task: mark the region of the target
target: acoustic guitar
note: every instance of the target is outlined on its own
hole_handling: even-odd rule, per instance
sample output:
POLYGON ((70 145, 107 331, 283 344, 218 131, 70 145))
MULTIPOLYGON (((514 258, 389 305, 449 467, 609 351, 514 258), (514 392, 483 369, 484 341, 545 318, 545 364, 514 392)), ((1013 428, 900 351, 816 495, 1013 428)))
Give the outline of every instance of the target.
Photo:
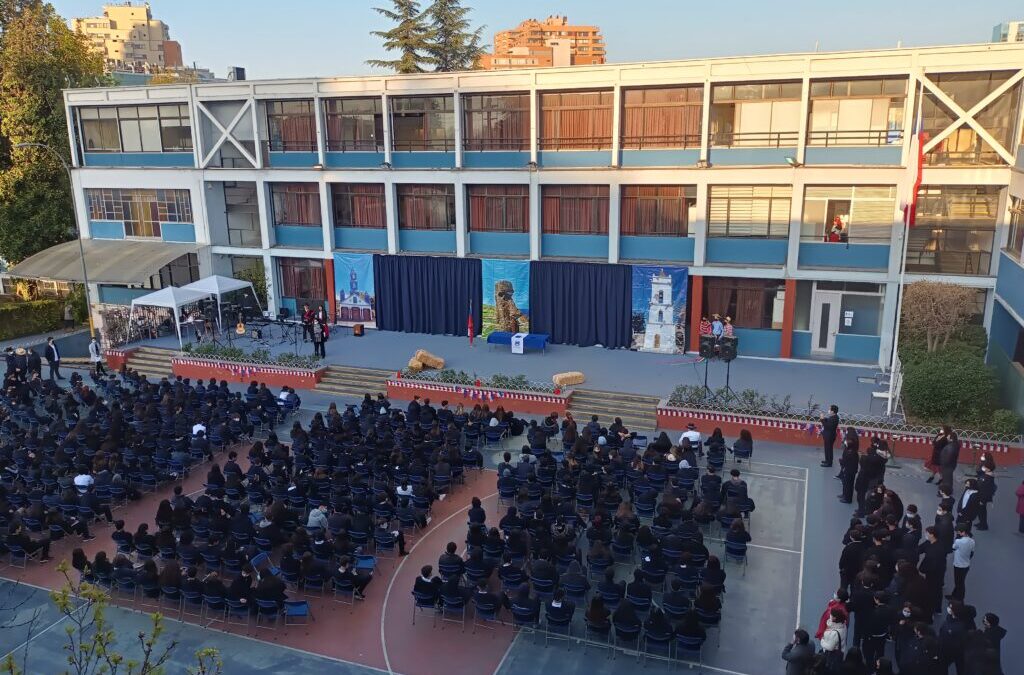
POLYGON ((241 336, 246 334, 246 327, 243 321, 239 321, 236 326, 235 330, 236 334, 241 336))

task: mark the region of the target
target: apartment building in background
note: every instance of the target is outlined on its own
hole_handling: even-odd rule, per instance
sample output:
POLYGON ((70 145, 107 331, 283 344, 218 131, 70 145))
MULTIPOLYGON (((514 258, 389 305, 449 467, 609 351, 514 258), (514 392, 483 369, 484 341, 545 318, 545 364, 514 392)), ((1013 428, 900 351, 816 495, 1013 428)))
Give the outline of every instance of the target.
POLYGON ((487 70, 573 66, 578 65, 597 65, 606 63, 606 55, 604 41, 597 26, 570 25, 566 16, 552 15, 542 21, 527 19, 515 28, 495 33, 494 52, 481 56, 480 67, 487 70))
POLYGON ((993 27, 992 38, 992 42, 1024 42, 1024 20, 1017 20, 1004 22, 993 27))
POLYGON ((167 24, 153 17, 149 3, 141 4, 129 2, 103 5, 103 16, 73 19, 73 28, 87 36, 96 52, 103 54, 109 72, 148 73, 183 68, 182 50, 179 43, 171 39, 167 24))

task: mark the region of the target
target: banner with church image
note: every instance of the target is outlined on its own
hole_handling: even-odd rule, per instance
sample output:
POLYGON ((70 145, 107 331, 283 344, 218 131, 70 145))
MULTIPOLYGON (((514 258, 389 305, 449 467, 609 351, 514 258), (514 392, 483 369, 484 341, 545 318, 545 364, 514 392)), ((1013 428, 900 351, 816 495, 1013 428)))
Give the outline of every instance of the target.
POLYGON ((685 352, 685 330, 688 277, 688 269, 683 267, 648 265, 632 265, 632 350, 671 354, 685 352))
POLYGON ((526 261, 491 259, 482 259, 482 319, 481 334, 484 338, 493 331, 519 333, 529 332, 530 262, 526 261))
POLYGON ((376 328, 376 311, 375 288, 373 272, 373 255, 361 253, 334 253, 334 259, 336 324, 350 326, 360 322, 367 328, 376 328))

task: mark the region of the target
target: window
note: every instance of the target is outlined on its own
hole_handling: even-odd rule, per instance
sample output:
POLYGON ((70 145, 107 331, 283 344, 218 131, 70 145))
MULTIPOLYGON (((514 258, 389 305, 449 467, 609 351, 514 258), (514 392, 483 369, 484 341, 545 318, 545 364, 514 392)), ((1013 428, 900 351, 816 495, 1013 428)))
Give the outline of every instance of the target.
POLYGON ((529 149, 530 103, 529 94, 512 94, 494 95, 484 94, 482 95, 464 95, 462 100, 464 124, 463 134, 464 140, 464 149, 470 151, 493 150, 520 151, 529 149))
POLYGON ((327 295, 322 261, 296 258, 279 258, 278 263, 280 275, 282 296, 294 299, 299 306, 305 303, 316 305, 325 302, 327 295))
POLYGON ((80 108, 78 112, 84 148, 85 152, 120 152, 120 138, 118 129, 117 112, 115 108, 80 108))
POLYGON ((1020 261, 1022 258, 1022 249, 1024 249, 1024 198, 1010 196, 1010 220, 1009 225, 1010 229, 1006 251, 1016 256, 1020 261))
POLYGON ((124 107, 118 110, 122 147, 123 152, 162 152, 162 142, 160 130, 158 111, 157 106, 124 107))
POLYGON ((710 110, 709 131, 712 145, 722 147, 779 147, 795 145, 799 135, 801 108, 801 82, 775 82, 771 83, 758 83, 717 85, 712 88, 712 104, 710 110))
POLYGON ((383 184, 367 184, 349 183, 349 184, 331 184, 334 222, 334 227, 348 227, 386 229, 385 189, 383 184))
POLYGON ((541 129, 540 146, 541 150, 604 149, 612 147, 613 91, 582 92, 542 93, 540 99, 541 129))
POLYGON ((609 187, 605 185, 544 185, 542 189, 542 233, 547 234, 574 234, 607 235, 609 214, 609 187))
POLYGON ((380 98, 355 98, 353 99, 329 99, 325 101, 327 144, 327 151, 372 151, 383 152, 384 145, 382 102, 380 98))
POLYGON ((399 225, 399 229, 432 230, 455 230, 455 202, 453 185, 433 184, 399 184, 397 188, 399 225))
POLYGON ((453 151, 455 146, 454 137, 454 97, 450 96, 439 96, 395 97, 391 99, 393 149, 399 151, 453 151))
POLYGON ((192 150, 192 140, 188 104, 166 104, 157 106, 86 107, 77 109, 84 152, 167 152, 192 150))
MULTIPOLYGON (((926 162, 931 165, 996 165, 1005 163, 997 151, 970 126, 964 122, 925 155, 926 162)), ((930 79, 959 106, 967 111, 1009 79, 1015 71, 930 74, 930 79)), ((1004 148, 1011 148, 1013 131, 1019 112, 1020 83, 1017 83, 978 112, 973 118, 1004 148)), ((926 88, 921 109, 923 121, 922 128, 930 137, 935 137, 960 118, 926 88)))
POLYGON ((158 110, 160 121, 162 145, 164 151, 192 151, 192 140, 188 104, 173 104, 171 105, 159 105, 158 110))
POLYGON ((701 126, 703 86, 638 89, 624 90, 623 126, 622 147, 628 149, 699 147, 701 142, 701 126))
POLYGON ((229 245, 247 247, 260 247, 262 242, 259 224, 258 195, 256 183, 252 182, 225 182, 223 186, 226 215, 228 239, 229 245))
POLYGON ((104 188, 102 189, 86 189, 86 197, 91 220, 119 221, 124 222, 126 237, 161 237, 160 224, 164 222, 171 223, 193 223, 189 190, 165 190, 104 188))
POLYGON ((272 185, 271 191, 274 219, 274 225, 321 226, 320 198, 319 188, 316 184, 304 183, 277 183, 272 185))
POLYGON ((740 185, 736 186, 710 186, 708 209, 708 237, 745 237, 784 238, 788 236, 791 207, 791 186, 765 186, 740 185))
POLYGON ((620 224, 622 236, 688 236, 689 209, 695 206, 695 187, 660 185, 628 185, 622 187, 620 224))
POLYGON ((999 186, 922 186, 918 194, 915 226, 909 229, 907 246, 906 271, 941 274, 988 275, 990 271, 1000 191, 999 186))
POLYGON ((268 133, 268 147, 270 151, 288 151, 311 152, 317 150, 316 131, 316 123, 314 115, 313 100, 288 100, 286 101, 266 101, 266 110, 268 133))
POLYGON ((801 238, 806 241, 847 242, 890 242, 896 207, 896 186, 808 186, 805 190, 803 208, 801 238))
POLYGON ((718 314, 724 317, 731 317, 733 325, 738 328, 767 329, 779 327, 774 320, 776 304, 781 304, 784 293, 784 281, 778 280, 709 277, 705 279, 704 298, 705 315, 718 314))
MULTIPOLYGON (((159 288, 165 288, 171 286, 179 287, 200 280, 198 258, 195 253, 188 253, 177 258, 163 267, 159 271, 159 288)), ((155 280, 151 279, 151 286, 156 287, 155 280)))
POLYGON ((467 191, 469 222, 469 230, 473 232, 489 232, 527 233, 529 229, 529 187, 525 185, 469 185, 467 191))
POLYGON ((904 112, 907 82, 906 78, 879 78, 869 79, 815 81, 810 84, 810 106, 808 130, 808 144, 821 146, 862 145, 876 146, 901 143, 903 138, 904 112))

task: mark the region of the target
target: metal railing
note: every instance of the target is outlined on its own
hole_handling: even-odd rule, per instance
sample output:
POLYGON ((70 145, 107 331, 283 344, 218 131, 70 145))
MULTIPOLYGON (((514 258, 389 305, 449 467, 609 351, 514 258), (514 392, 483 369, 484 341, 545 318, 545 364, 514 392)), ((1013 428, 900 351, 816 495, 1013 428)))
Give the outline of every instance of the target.
POLYGON ((612 140, 610 136, 604 136, 600 137, 553 138, 539 138, 539 149, 543 151, 578 150, 609 150, 612 146, 612 140))
POLYGON ((326 150, 330 152, 384 152, 384 145, 383 140, 377 139, 360 139, 332 140, 328 139, 326 143, 326 150))
POLYGON ((711 135, 711 146, 716 147, 766 147, 773 148, 795 146, 799 138, 799 131, 782 131, 778 132, 718 132, 711 135))
POLYGON ((969 275, 986 275, 990 274, 992 253, 987 251, 972 251, 944 249, 936 251, 916 250, 907 250, 905 270, 908 272, 938 274, 969 275))
POLYGON ((668 149, 678 149, 699 148, 701 144, 701 134, 666 135, 643 135, 623 136, 621 140, 621 147, 625 150, 668 149))
POLYGON ((395 138, 392 143, 393 150, 399 152, 434 151, 453 152, 455 149, 455 141, 453 138, 437 139, 411 139, 407 140, 395 138))
POLYGON ((809 131, 807 140, 808 145, 824 147, 843 146, 875 146, 896 145, 902 143, 904 135, 903 129, 887 130, 839 130, 809 131))

